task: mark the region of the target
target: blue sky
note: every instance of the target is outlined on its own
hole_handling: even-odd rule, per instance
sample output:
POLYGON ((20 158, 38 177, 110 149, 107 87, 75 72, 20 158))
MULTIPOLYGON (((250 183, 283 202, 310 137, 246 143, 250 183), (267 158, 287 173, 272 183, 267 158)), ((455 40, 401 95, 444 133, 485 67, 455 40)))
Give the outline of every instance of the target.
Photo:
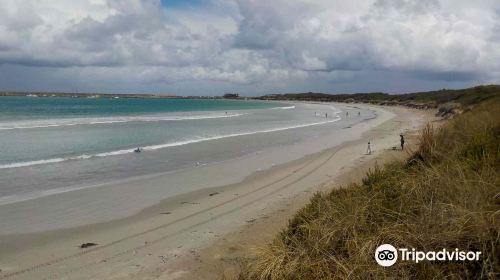
POLYGON ((161 2, 162 6, 166 8, 170 7, 174 7, 178 8, 181 7, 185 7, 192 6, 190 7, 197 6, 201 6, 206 4, 210 1, 196 0, 161 0, 161 2))
POLYGON ((257 95, 270 93, 311 91, 333 93, 382 91, 393 93, 467 87, 482 84, 500 83, 500 2, 496 0, 467 1, 463 0, 315 0, 279 0, 267 1, 245 0, 104 0, 100 1, 80 0, 2 0, 0 6, 0 90, 27 91, 69 91, 143 93, 158 93, 188 95, 219 95, 228 91, 237 91, 245 95, 257 95))

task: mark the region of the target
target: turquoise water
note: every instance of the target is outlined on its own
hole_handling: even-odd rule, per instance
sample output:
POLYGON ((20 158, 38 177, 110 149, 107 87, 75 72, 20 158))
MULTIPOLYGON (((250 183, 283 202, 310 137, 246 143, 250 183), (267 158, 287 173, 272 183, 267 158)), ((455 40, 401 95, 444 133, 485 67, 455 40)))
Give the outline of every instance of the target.
MULTIPOLYGON (((0 160, 0 169, 46 164, 72 160, 118 155, 128 153, 137 146, 152 149, 159 145, 172 145, 196 140, 203 137, 220 135, 215 131, 222 129, 202 121, 214 119, 228 119, 242 116, 246 110, 266 109, 281 106, 282 104, 255 101, 190 99, 142 99, 122 98, 118 99, 100 98, 66 98, 2 97, 0 102, 0 145, 4 148, 0 160)), ((227 133, 234 132, 227 129, 227 133)))
MULTIPOLYGON (((235 100, 175 99, 108 99, 36 97, 0 97, 0 205, 56 193, 64 190, 80 188, 113 180, 159 172, 170 172, 231 159, 277 147, 290 145, 336 131, 341 134, 343 128, 374 117, 374 113, 368 110, 362 112, 360 117, 342 120, 339 114, 341 110, 354 110, 347 108, 339 109, 331 105, 307 104, 293 104, 270 102, 235 100), (138 146, 142 149, 141 153, 133 152, 138 146)), ((350 115, 357 115, 359 110, 355 109, 350 115)))
POLYGON ((53 97, 48 98, 44 97, 37 98, 33 97, 0 97, 0 121, 29 119, 52 118, 92 117, 107 116, 123 116, 172 112, 205 111, 240 110, 247 109, 270 108, 277 104, 254 101, 198 99, 144 99, 122 98, 117 99, 113 98, 75 98, 53 97))

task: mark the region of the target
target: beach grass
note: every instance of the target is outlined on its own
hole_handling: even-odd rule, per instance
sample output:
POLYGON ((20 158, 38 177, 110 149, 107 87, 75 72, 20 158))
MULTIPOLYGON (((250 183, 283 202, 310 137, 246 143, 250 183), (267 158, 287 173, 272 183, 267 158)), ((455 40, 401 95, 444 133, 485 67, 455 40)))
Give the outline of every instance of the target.
POLYGON ((499 279, 500 273, 500 98, 494 98, 476 105, 465 113, 456 116, 438 128, 429 125, 421 131, 419 149, 411 153, 407 160, 372 169, 360 183, 335 189, 328 193, 317 193, 305 207, 300 210, 274 240, 255 249, 254 254, 241 268, 236 279, 450 279, 499 279), (378 266, 374 258, 375 249, 384 242, 399 248, 415 248, 420 251, 437 251, 442 249, 468 251, 482 251, 480 261, 425 261, 417 264, 409 261, 399 261, 391 267, 378 266))

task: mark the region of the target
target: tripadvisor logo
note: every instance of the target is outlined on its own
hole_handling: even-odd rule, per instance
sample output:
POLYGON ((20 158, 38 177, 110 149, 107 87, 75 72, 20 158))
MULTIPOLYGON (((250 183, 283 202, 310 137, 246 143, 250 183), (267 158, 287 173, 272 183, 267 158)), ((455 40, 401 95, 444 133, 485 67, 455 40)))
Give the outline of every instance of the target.
POLYGON ((379 265, 386 267, 391 266, 396 263, 398 256, 398 254, 396 248, 389 244, 383 244, 376 249, 375 254, 375 259, 379 265))
POLYGON ((406 248, 401 248, 397 249, 393 246, 389 244, 385 244, 378 246, 375 252, 375 260, 380 265, 386 267, 394 265, 398 260, 398 254, 401 261, 411 261, 417 263, 421 261, 477 261, 480 259, 481 251, 459 251, 459 249, 451 250, 443 249, 439 251, 427 251, 429 252, 418 251, 414 248, 410 250, 406 248))

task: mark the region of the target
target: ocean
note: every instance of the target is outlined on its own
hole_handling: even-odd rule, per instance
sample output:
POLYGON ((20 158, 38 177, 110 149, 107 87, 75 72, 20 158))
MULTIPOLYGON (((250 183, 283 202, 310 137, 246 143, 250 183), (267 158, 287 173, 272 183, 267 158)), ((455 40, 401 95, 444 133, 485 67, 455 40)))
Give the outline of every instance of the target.
POLYGON ((322 105, 240 100, 184 99, 86 98, 43 97, 0 97, 0 205, 14 203, 44 196, 83 188, 107 181, 160 172, 173 172, 187 168, 214 163, 239 157, 274 147, 290 145, 325 133, 325 125, 332 125, 327 129, 338 129, 340 134, 342 128, 373 117, 375 112, 348 107, 342 108, 329 105, 322 105), (359 118, 341 118, 348 111, 353 116, 359 113, 359 118), (133 152, 139 146, 141 153, 133 152))

